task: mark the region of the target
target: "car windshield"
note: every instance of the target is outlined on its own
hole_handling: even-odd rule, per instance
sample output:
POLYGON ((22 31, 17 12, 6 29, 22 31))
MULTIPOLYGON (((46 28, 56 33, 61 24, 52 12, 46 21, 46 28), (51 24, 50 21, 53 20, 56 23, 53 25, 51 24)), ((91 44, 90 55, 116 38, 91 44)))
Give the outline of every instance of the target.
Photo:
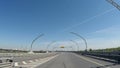
POLYGON ((120 0, 0 0, 0 68, 120 68, 120 0))

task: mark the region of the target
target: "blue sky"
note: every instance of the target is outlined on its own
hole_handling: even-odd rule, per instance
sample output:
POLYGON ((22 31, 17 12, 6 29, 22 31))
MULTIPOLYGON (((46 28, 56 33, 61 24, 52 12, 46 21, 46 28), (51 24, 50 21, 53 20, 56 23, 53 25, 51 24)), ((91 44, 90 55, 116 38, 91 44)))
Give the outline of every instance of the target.
MULTIPOLYGON (((120 44, 119 40, 120 38, 120 22, 120 11, 104 0, 1 0, 0 3, 0 48, 11 48, 16 49, 25 48, 23 49, 29 48, 32 40, 37 36, 42 33, 46 34, 34 44, 34 49, 38 50, 43 49, 52 41, 57 41, 57 43, 53 45, 55 46, 66 45, 74 45, 68 40, 74 40, 80 44, 81 49, 84 49, 84 43, 82 42, 78 42, 81 40, 78 40, 79 38, 69 33, 70 32, 72 31, 82 35, 82 36, 86 38, 88 42, 89 48, 95 48, 93 49, 99 48, 103 48, 118 47, 120 44)), ((119 3, 117 0, 115 1, 118 3, 119 3)))

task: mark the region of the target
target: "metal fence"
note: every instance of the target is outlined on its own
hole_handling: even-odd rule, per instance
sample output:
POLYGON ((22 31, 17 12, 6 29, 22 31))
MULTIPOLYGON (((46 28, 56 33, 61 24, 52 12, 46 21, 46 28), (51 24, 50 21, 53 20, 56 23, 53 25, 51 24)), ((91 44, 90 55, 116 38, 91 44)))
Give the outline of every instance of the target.
POLYGON ((113 60, 120 62, 120 52, 119 51, 117 52, 76 52, 77 54, 86 55, 99 57, 113 60))

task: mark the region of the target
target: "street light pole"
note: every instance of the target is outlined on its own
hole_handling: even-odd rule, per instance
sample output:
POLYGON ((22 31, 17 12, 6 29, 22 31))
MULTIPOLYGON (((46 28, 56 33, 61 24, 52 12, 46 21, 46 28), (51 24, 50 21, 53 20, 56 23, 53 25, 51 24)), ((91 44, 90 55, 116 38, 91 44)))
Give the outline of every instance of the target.
POLYGON ((41 37, 45 35, 43 34, 41 34, 38 36, 32 41, 30 49, 30 53, 33 53, 32 48, 35 41, 41 37))
POLYGON ((70 33, 75 35, 82 39, 84 42, 86 47, 85 51, 87 51, 87 42, 85 38, 78 34, 73 32, 70 32, 70 33))
POLYGON ((120 5, 113 0, 105 0, 108 2, 118 9, 120 12, 120 5))
POLYGON ((48 49, 49 47, 50 46, 57 41, 52 41, 49 45, 48 43, 47 50, 47 54, 49 51, 48 49))
POLYGON ((78 50, 79 52, 79 46, 77 42, 72 40, 69 40, 72 42, 76 44, 78 50))

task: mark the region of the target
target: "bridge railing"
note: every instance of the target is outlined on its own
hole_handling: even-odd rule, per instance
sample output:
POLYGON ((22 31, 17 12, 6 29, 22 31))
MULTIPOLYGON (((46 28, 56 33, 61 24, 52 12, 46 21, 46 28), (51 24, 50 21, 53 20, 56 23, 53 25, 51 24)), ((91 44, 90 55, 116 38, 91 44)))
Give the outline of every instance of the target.
POLYGON ((116 52, 76 52, 77 54, 86 55, 99 57, 110 59, 115 60, 120 62, 120 52, 118 51, 116 52))

